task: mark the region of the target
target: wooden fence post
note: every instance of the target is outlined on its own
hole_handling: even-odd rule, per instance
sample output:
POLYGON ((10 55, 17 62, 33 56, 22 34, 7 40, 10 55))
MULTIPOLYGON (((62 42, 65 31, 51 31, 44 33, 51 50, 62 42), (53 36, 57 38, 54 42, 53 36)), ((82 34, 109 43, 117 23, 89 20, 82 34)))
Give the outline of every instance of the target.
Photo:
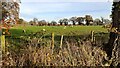
POLYGON ((63 38, 63 34, 61 37, 60 48, 62 49, 63 38))
POLYGON ((3 31, 3 34, 1 36, 1 48, 4 53, 5 51, 5 36, 3 31))
POLYGON ((94 31, 91 31, 91 41, 94 42, 94 31))
POLYGON ((51 43, 52 47, 51 45, 52 51, 53 54, 54 44, 54 31, 52 34, 52 41, 51 43))

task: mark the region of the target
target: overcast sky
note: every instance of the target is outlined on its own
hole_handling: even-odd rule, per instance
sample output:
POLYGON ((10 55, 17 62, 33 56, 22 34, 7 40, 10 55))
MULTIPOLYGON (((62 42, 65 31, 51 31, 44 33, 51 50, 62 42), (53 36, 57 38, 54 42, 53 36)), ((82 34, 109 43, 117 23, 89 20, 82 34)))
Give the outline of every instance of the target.
POLYGON ((110 2, 107 1, 109 0, 99 0, 101 1, 95 0, 28 0, 30 1, 26 0, 21 0, 22 4, 21 2, 20 9, 20 17, 26 20, 27 21, 29 21, 33 19, 34 18, 39 18, 37 19, 42 20, 44 19, 48 21, 52 21, 53 20, 57 21, 62 18, 69 18, 73 16, 85 16, 87 14, 91 15, 95 18, 101 18, 99 17, 109 18, 109 16, 111 13, 112 3, 110 2))

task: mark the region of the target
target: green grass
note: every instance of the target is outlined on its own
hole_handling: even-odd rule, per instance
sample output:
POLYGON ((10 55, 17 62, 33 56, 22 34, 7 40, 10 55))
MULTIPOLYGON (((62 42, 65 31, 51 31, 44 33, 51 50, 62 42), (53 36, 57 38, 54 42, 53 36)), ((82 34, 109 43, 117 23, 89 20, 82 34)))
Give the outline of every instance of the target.
POLYGON ((38 32, 42 32, 43 29, 47 30, 45 32, 45 34, 51 34, 53 32, 57 35, 61 35, 62 34, 67 36, 71 36, 82 35, 90 34, 91 31, 99 32, 103 32, 107 33, 107 29, 106 29, 101 26, 76 26, 70 27, 72 26, 65 26, 67 27, 63 26, 16 26, 18 27, 14 27, 10 29, 11 36, 12 35, 20 36, 23 35, 27 34, 25 35, 32 33, 38 32), (23 32, 23 28, 26 32, 26 33, 23 32))

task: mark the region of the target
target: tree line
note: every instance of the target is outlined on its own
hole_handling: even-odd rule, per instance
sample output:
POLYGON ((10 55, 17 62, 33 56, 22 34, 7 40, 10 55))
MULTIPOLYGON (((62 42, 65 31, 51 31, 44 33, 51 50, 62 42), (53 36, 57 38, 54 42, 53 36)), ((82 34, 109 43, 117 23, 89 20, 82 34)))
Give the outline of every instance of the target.
MULTIPOLYGON (((36 18, 32 18, 34 19, 28 22, 29 25, 38 26, 62 26, 75 25, 88 25, 86 26, 91 25, 102 25, 106 24, 111 23, 111 20, 107 19, 102 18, 104 17, 99 18, 101 19, 97 18, 93 20, 93 17, 90 15, 85 15, 85 17, 72 17, 68 19, 66 18, 61 19, 57 22, 53 20, 54 21, 48 22, 45 20, 40 20, 40 21, 36 18)), ((19 24, 22 24, 24 20, 23 19, 19 19, 19 24)))

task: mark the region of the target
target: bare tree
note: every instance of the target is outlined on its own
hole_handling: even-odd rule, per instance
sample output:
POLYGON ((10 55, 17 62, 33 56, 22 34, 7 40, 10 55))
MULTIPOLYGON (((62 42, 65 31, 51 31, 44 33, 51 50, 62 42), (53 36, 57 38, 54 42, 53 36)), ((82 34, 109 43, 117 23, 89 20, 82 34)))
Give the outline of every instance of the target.
POLYGON ((58 25, 57 24, 57 22, 55 21, 51 21, 51 24, 54 26, 58 25))
POLYGON ((94 25, 103 25, 102 21, 98 18, 96 18, 93 22, 94 25))
POLYGON ((112 23, 112 21, 108 19, 104 19, 103 22, 103 24, 108 24, 112 23))
POLYGON ((91 15, 86 15, 85 17, 86 25, 90 25, 90 22, 93 22, 93 19, 91 15))
POLYGON ((101 23, 104 23, 104 19, 105 18, 101 17, 101 23))
POLYGON ((77 17, 71 17, 69 20, 74 24, 72 25, 76 25, 76 23, 77 17))
POLYGON ((69 21, 67 18, 64 18, 63 21, 64 25, 67 26, 69 21))
POLYGON ((78 25, 83 25, 84 19, 84 17, 77 17, 76 21, 78 22, 78 25))
POLYGON ((37 18, 33 18, 33 22, 35 26, 36 25, 38 24, 38 19, 37 18))
POLYGON ((46 20, 42 20, 38 22, 39 27, 40 26, 44 26, 48 25, 48 22, 44 21, 46 20))
POLYGON ((61 19, 57 22, 61 24, 59 25, 63 25, 63 20, 61 19))

